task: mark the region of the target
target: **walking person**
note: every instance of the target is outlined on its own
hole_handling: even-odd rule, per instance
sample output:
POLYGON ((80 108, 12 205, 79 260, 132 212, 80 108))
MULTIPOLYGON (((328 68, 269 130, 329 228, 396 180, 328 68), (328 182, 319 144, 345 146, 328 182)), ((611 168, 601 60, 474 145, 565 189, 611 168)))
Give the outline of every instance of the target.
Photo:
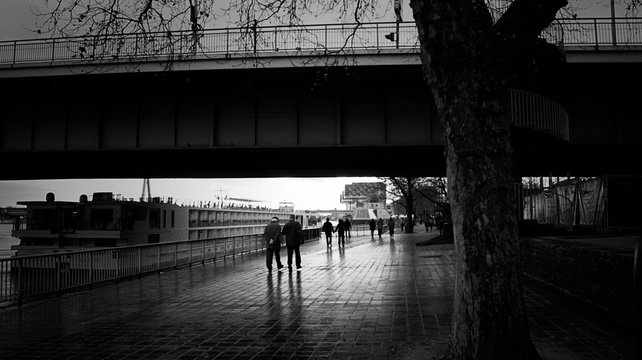
POLYGON ((292 271, 292 260, 293 252, 295 255, 295 263, 297 270, 301 269, 301 258, 299 246, 304 243, 304 237, 301 224, 295 220, 295 215, 290 215, 289 221, 284 225, 282 229, 281 234, 285 235, 285 239, 288 255, 288 265, 289 271, 292 271))
POLYGON ((335 230, 338 234, 338 243, 339 247, 344 246, 345 246, 345 223, 343 219, 339 219, 338 223, 335 230))
POLYGON ((404 232, 405 226, 405 218, 402 218, 400 225, 401 231, 404 232))
POLYGON ((281 235, 281 227, 278 221, 278 217, 274 216, 269 224, 265 227, 263 236, 266 243, 266 264, 269 272, 273 271, 272 270, 273 256, 276 261, 278 271, 284 267, 280 259, 281 235))
POLYGON ((377 224, 374 218, 372 218, 369 223, 369 225, 371 233, 371 238, 374 239, 374 232, 376 228, 377 224))
POLYGON ((379 218, 377 221, 377 228, 379 239, 383 238, 382 237, 384 223, 382 218, 379 218))
POLYGON ((352 225, 349 218, 347 216, 346 219, 344 223, 346 237, 351 238, 351 229, 352 225))
POLYGON ((334 230, 333 226, 328 217, 322 227, 322 231, 325 233, 327 246, 331 246, 332 244, 332 235, 334 231, 334 230))
POLYGON ((393 240, 394 238, 394 234, 395 222, 394 218, 390 217, 387 223, 388 227, 389 234, 390 236, 390 240, 393 240))

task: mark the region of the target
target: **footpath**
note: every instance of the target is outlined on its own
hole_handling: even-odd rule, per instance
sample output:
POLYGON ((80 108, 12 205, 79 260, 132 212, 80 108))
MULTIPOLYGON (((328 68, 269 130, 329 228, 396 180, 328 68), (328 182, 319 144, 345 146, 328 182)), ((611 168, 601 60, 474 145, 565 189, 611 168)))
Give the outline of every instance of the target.
MULTIPOLYGON (((453 294, 454 268, 452 243, 418 247, 415 243, 438 235, 437 231, 428 233, 418 226, 415 234, 396 234, 394 241, 386 234, 380 239, 371 239, 369 234, 354 234, 341 250, 334 239, 332 249, 328 249, 324 239, 308 241, 302 247, 302 271, 266 271, 265 253, 255 253, 100 286, 55 297, 0 309, 0 359, 350 359, 438 359, 445 346, 449 333, 453 294)), ((534 284, 526 284, 525 296, 533 340, 544 359, 559 360, 594 359, 634 359, 633 336, 629 326, 584 310, 569 299, 534 284)), ((281 258, 286 261, 286 250, 281 250, 281 258)))

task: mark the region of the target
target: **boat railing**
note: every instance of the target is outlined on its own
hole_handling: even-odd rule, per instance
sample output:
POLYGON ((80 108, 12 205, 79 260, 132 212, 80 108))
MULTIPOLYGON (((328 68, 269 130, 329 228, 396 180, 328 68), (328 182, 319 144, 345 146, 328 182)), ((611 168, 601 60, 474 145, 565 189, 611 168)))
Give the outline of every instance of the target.
MULTIPOLYGON (((117 280, 184 266, 213 261, 253 252, 264 251, 265 243, 260 234, 253 234, 219 238, 151 244, 134 246, 67 252, 29 256, 22 256, 0 259, 0 305, 21 304, 26 301, 46 295, 56 294, 102 282, 117 280)), ((305 240, 319 238, 319 229, 304 229, 305 240)))

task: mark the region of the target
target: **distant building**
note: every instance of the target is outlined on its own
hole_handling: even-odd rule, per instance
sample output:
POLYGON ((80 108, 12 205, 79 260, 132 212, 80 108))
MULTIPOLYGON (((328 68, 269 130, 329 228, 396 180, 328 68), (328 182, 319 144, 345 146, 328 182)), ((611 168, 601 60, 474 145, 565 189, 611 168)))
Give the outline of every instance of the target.
POLYGON ((372 218, 376 219, 380 218, 387 219, 390 217, 386 209, 386 184, 383 182, 372 182, 368 183, 354 183, 345 185, 345 189, 340 198, 341 203, 346 204, 346 208, 351 214, 353 224, 367 223, 372 218))
POLYGON ((292 202, 283 201, 279 203, 279 208, 277 208, 281 211, 294 212, 294 203, 292 202))

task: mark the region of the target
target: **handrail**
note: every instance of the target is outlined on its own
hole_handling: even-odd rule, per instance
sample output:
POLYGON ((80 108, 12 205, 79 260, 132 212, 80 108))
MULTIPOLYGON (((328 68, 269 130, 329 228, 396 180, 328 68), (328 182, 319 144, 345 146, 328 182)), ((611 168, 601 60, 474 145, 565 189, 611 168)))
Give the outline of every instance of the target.
MULTIPOLYGON (((169 60, 178 61, 191 58, 195 55, 228 58, 236 56, 255 56, 267 54, 283 54, 287 56, 295 56, 308 52, 318 55, 326 55, 330 53, 355 50, 378 51, 389 49, 395 51, 402 49, 416 51, 418 47, 416 28, 414 22, 372 22, 374 23, 316 24, 297 26, 279 26, 205 29, 194 35, 189 29, 170 32, 156 32, 59 38, 0 41, 0 65, 40 64, 129 61, 143 61, 164 56, 169 60), (196 40, 198 50, 191 48, 196 40)), ((642 18, 579 18, 575 19, 557 19, 542 33, 542 37, 554 43, 567 46, 574 45, 607 46, 642 45, 642 18)))
MULTIPOLYGON (((203 263, 241 254, 265 250, 264 242, 261 234, 246 235, 198 240, 172 242, 112 248, 87 250, 15 257, 0 259, 0 304, 18 304, 41 295, 53 294, 106 281, 121 279, 197 263, 203 263)), ((319 228, 303 229, 305 240, 319 238, 319 228)))
POLYGON ((569 119, 568 114, 563 106, 550 98, 524 91, 511 89, 510 94, 511 122, 513 125, 546 131, 567 141, 569 140, 569 119))

